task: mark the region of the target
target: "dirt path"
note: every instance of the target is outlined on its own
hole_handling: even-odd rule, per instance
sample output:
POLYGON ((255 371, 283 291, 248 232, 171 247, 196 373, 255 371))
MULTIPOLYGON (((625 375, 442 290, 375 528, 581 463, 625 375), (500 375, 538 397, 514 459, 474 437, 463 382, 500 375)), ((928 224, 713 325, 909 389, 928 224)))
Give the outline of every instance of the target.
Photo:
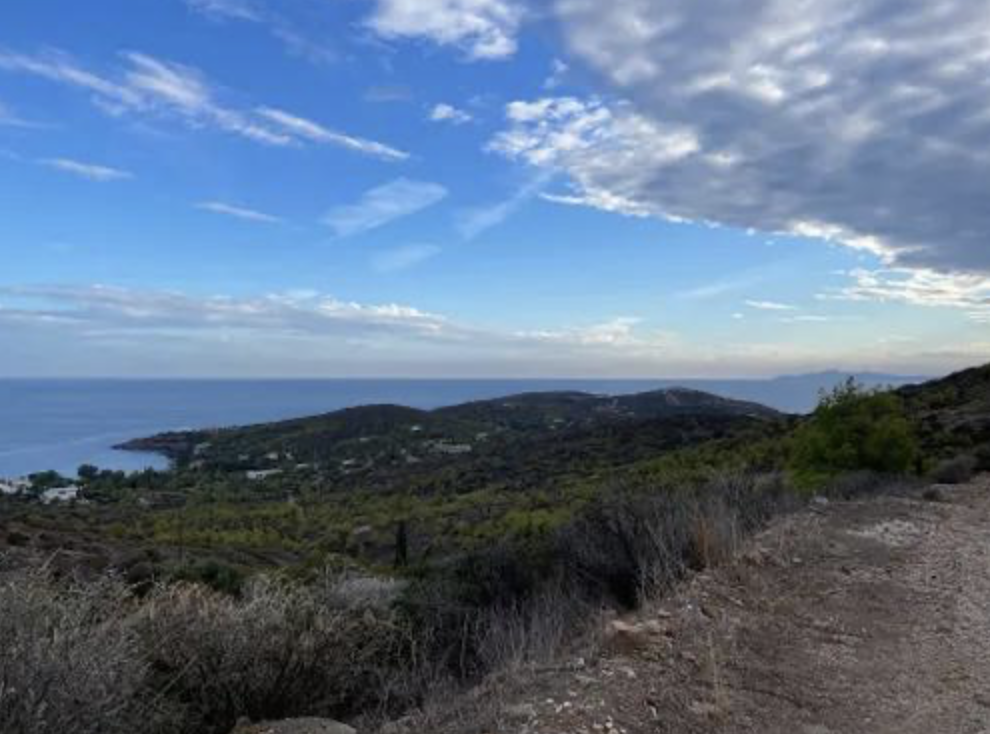
POLYGON ((963 487, 939 487, 940 502, 915 497, 823 504, 809 512, 782 520, 756 540, 737 565, 699 576, 663 605, 630 621, 635 630, 612 653, 593 663, 539 676, 528 688, 529 693, 508 706, 498 731, 537 734, 756 732, 768 734, 990 734, 990 477, 963 487))

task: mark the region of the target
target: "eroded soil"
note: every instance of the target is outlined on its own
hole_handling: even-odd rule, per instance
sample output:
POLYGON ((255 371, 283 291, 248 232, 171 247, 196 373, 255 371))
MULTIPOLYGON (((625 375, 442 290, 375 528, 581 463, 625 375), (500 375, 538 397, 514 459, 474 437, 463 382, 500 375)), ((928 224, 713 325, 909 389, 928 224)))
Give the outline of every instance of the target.
POLYGON ((762 734, 990 734, 990 477, 961 487, 936 487, 926 495, 816 504, 810 511, 782 519, 755 539, 736 564, 696 577, 670 599, 628 621, 638 632, 592 662, 577 661, 529 680, 501 703, 497 723, 486 730, 534 734, 758 732, 762 734))

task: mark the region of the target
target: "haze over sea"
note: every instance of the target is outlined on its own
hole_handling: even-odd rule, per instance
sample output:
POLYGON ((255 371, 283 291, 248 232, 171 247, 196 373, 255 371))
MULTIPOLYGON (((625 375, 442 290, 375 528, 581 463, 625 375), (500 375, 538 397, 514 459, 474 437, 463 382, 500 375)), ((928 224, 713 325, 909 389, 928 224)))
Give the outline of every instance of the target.
MULTIPOLYGON (((818 375, 762 381, 618 380, 390 380, 368 379, 305 380, 54 380, 0 379, 0 477, 12 477, 52 469, 71 477, 82 463, 94 464, 102 468, 129 471, 167 467, 167 462, 157 455, 115 451, 112 447, 126 440, 170 430, 242 425, 312 415, 358 405, 391 403, 426 409, 531 391, 572 390, 620 395, 683 384, 732 397, 759 401, 782 410, 801 411, 811 406, 818 390, 843 378, 837 372, 818 375)), ((865 381, 899 383, 907 380, 890 376, 869 376, 865 381)))

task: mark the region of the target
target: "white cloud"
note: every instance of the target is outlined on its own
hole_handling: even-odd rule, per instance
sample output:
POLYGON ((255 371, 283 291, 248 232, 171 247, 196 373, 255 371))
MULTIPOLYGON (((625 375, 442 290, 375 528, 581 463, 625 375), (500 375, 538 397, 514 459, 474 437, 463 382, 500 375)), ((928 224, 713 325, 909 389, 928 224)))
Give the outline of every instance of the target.
POLYGON ((378 254, 372 260, 373 267, 379 272, 388 273, 400 272, 416 266, 440 254, 441 248, 434 245, 424 244, 415 244, 398 247, 378 254))
POLYGON ((780 319, 780 323, 797 324, 822 323, 828 323, 834 321, 832 317, 816 314, 801 314, 797 315, 784 317, 780 319))
POLYGON ((374 141, 350 136, 331 130, 313 121, 277 109, 264 107, 257 110, 259 115, 293 136, 319 143, 332 145, 386 160, 402 161, 410 158, 408 153, 374 141))
POLYGON ((6 293, 24 300, 58 304, 57 308, 41 305, 16 310, 8 308, 0 311, 2 318, 39 319, 58 317, 85 328, 128 333, 138 330, 146 334, 161 332, 193 332, 227 330, 268 333, 274 336, 346 336, 354 334, 393 333, 425 338, 444 338, 448 323, 444 317, 399 304, 363 304, 339 300, 330 296, 308 293, 274 294, 252 298, 196 297, 176 292, 134 290, 109 286, 94 285, 82 287, 36 287, 4 289, 6 293))
POLYGON ((489 230, 500 225, 535 197, 541 195, 544 188, 549 184, 550 176, 542 173, 518 188, 508 198, 490 205, 468 209, 459 213, 457 219, 457 228, 462 237, 468 240, 474 239, 489 230))
POLYGON ((194 11, 216 19, 230 19, 253 22, 261 22, 264 16, 262 10, 254 3, 247 0, 186 0, 187 6, 194 11))
POLYGON ((17 114, 0 100, 0 126, 31 128, 39 126, 21 118, 17 114))
POLYGON ((0 294, 19 303, 18 308, 0 306, 0 323, 34 326, 48 325, 70 329, 76 337, 127 338, 132 342, 163 337, 190 339, 218 337, 280 340, 293 339, 325 346, 337 340, 394 349, 401 342, 415 342, 437 346, 449 345, 461 352, 496 350, 506 354, 538 356, 557 353, 564 348, 587 354, 657 354, 674 337, 658 333, 636 334, 639 319, 625 317, 586 327, 527 332, 513 332, 479 328, 458 323, 442 315, 397 303, 367 304, 345 301, 315 291, 303 290, 253 297, 199 297, 171 291, 142 291, 103 285, 84 286, 0 287, 0 294))
POLYGON ((274 38, 281 42, 289 55, 299 57, 317 65, 325 65, 335 62, 338 58, 337 53, 323 41, 314 41, 309 38, 284 16, 273 11, 263 3, 246 0, 186 0, 186 4, 189 9, 214 21, 238 21, 265 25, 274 38))
POLYGON ((130 179, 134 177, 130 172, 115 168, 63 158, 51 158, 38 161, 42 165, 97 182, 107 182, 130 179))
POLYGON ((788 304, 778 302, 763 300, 745 300, 745 305, 752 309, 772 311, 794 311, 798 309, 795 306, 788 304))
POLYGON ((524 339, 553 344, 588 346, 635 347, 633 348, 651 350, 669 346, 673 336, 663 333, 641 336, 636 331, 642 320, 636 317, 619 317, 606 322, 585 327, 554 330, 520 332, 516 335, 524 339))
POLYGON ((263 223, 277 223, 281 221, 280 218, 254 210, 217 201, 208 201, 196 204, 196 208, 201 210, 224 215, 248 221, 263 223))
POLYGON ((401 303, 356 303, 307 289, 258 296, 195 296, 178 292, 142 291, 105 286, 0 287, 0 372, 13 375, 30 368, 50 375, 121 374, 163 374, 343 376, 362 374, 398 376, 626 376, 755 376, 820 370, 824 367, 931 375, 990 359, 990 346, 984 338, 953 344, 930 335, 919 341, 851 338, 842 344, 801 343, 792 339, 700 344, 647 326, 634 317, 621 317, 581 326, 561 326, 523 330, 480 328, 428 310, 401 303))
POLYGON ((551 91, 562 85, 570 69, 569 65, 559 59, 554 59, 551 64, 551 73, 544 82, 544 89, 551 91))
POLYGON ((472 121, 473 117, 470 113, 446 103, 441 103, 434 106, 429 115, 430 120, 436 122, 449 122, 455 125, 461 125, 472 121))
POLYGON ((513 0, 376 0, 376 7, 367 25, 380 36, 387 39, 424 38, 440 45, 453 46, 462 50, 470 60, 496 60, 511 57, 517 50, 516 37, 525 14, 522 4, 513 0))
POLYGON ((35 56, 13 53, 0 48, 0 69, 8 71, 31 74, 56 82, 79 88, 93 93, 96 100, 109 107, 119 108, 136 108, 141 106, 140 95, 121 84, 107 80, 80 67, 73 59, 63 52, 50 50, 35 56))
POLYGON ((857 269, 848 274, 853 281, 850 285, 821 294, 818 298, 825 300, 873 301, 903 303, 917 306, 949 308, 963 311, 976 322, 983 323, 990 321, 990 277, 972 274, 947 274, 927 269, 857 269))
POLYGON ((686 126, 663 126, 635 113, 627 105, 613 109, 596 99, 582 100, 571 97, 559 97, 526 102, 518 101, 507 105, 506 114, 511 127, 491 140, 489 148, 508 157, 522 160, 536 167, 563 172, 571 177, 575 190, 573 195, 546 195, 546 200, 566 204, 581 204, 634 216, 673 216, 657 209, 641 197, 641 190, 663 171, 697 155, 701 144, 693 130, 686 126))
POLYGON ((369 231, 437 204, 447 196, 447 190, 439 184, 411 180, 400 178, 391 182, 367 191, 357 203, 334 208, 324 217, 324 222, 333 229, 338 236, 344 237, 369 231))
POLYGON ((141 53, 130 52, 123 55, 132 65, 125 75, 128 86, 140 95, 145 106, 150 106, 163 112, 177 114, 185 118, 194 126, 211 124, 221 129, 262 143, 281 146, 292 144, 293 138, 260 124, 249 115, 236 110, 223 107, 215 102, 213 91, 200 72, 190 67, 156 59, 141 53))
POLYGON ((532 165, 553 166, 570 175, 574 189, 565 200, 623 213, 721 224, 770 232, 815 233, 880 254, 895 266, 956 271, 990 271, 990 209, 985 202, 990 182, 990 52, 990 0, 754 0, 744 3, 728 0, 557 0, 553 5, 571 55, 593 69, 625 103, 590 100, 536 100, 510 108, 510 126, 495 147, 532 165), (679 131, 693 146, 673 146, 687 155, 656 157, 652 150, 669 150, 671 131, 679 131))
POLYGON ((163 118, 177 118, 193 129, 212 128, 267 145, 290 146, 306 142, 326 144, 389 160, 405 160, 408 154, 377 142, 343 134, 283 111, 263 106, 256 109, 239 109, 219 101, 220 94, 199 70, 137 52, 127 52, 121 55, 128 65, 118 72, 119 80, 111 80, 84 69, 64 53, 48 52, 34 56, 10 53, 0 49, 0 69, 29 74, 88 91, 99 108, 113 115, 131 114, 154 115, 163 118))

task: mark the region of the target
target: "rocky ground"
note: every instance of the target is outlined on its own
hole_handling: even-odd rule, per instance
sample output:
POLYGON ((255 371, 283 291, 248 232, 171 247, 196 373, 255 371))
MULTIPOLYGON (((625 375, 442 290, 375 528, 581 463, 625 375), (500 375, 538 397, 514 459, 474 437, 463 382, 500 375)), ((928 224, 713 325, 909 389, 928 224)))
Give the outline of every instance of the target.
POLYGON ((966 485, 935 487, 913 496, 815 504, 810 511, 781 519, 754 540, 735 564, 695 577, 674 595, 635 617, 611 623, 606 652, 592 661, 575 660, 501 690, 489 724, 437 725, 436 730, 537 734, 757 732, 761 734, 990 734, 990 477, 966 485))

